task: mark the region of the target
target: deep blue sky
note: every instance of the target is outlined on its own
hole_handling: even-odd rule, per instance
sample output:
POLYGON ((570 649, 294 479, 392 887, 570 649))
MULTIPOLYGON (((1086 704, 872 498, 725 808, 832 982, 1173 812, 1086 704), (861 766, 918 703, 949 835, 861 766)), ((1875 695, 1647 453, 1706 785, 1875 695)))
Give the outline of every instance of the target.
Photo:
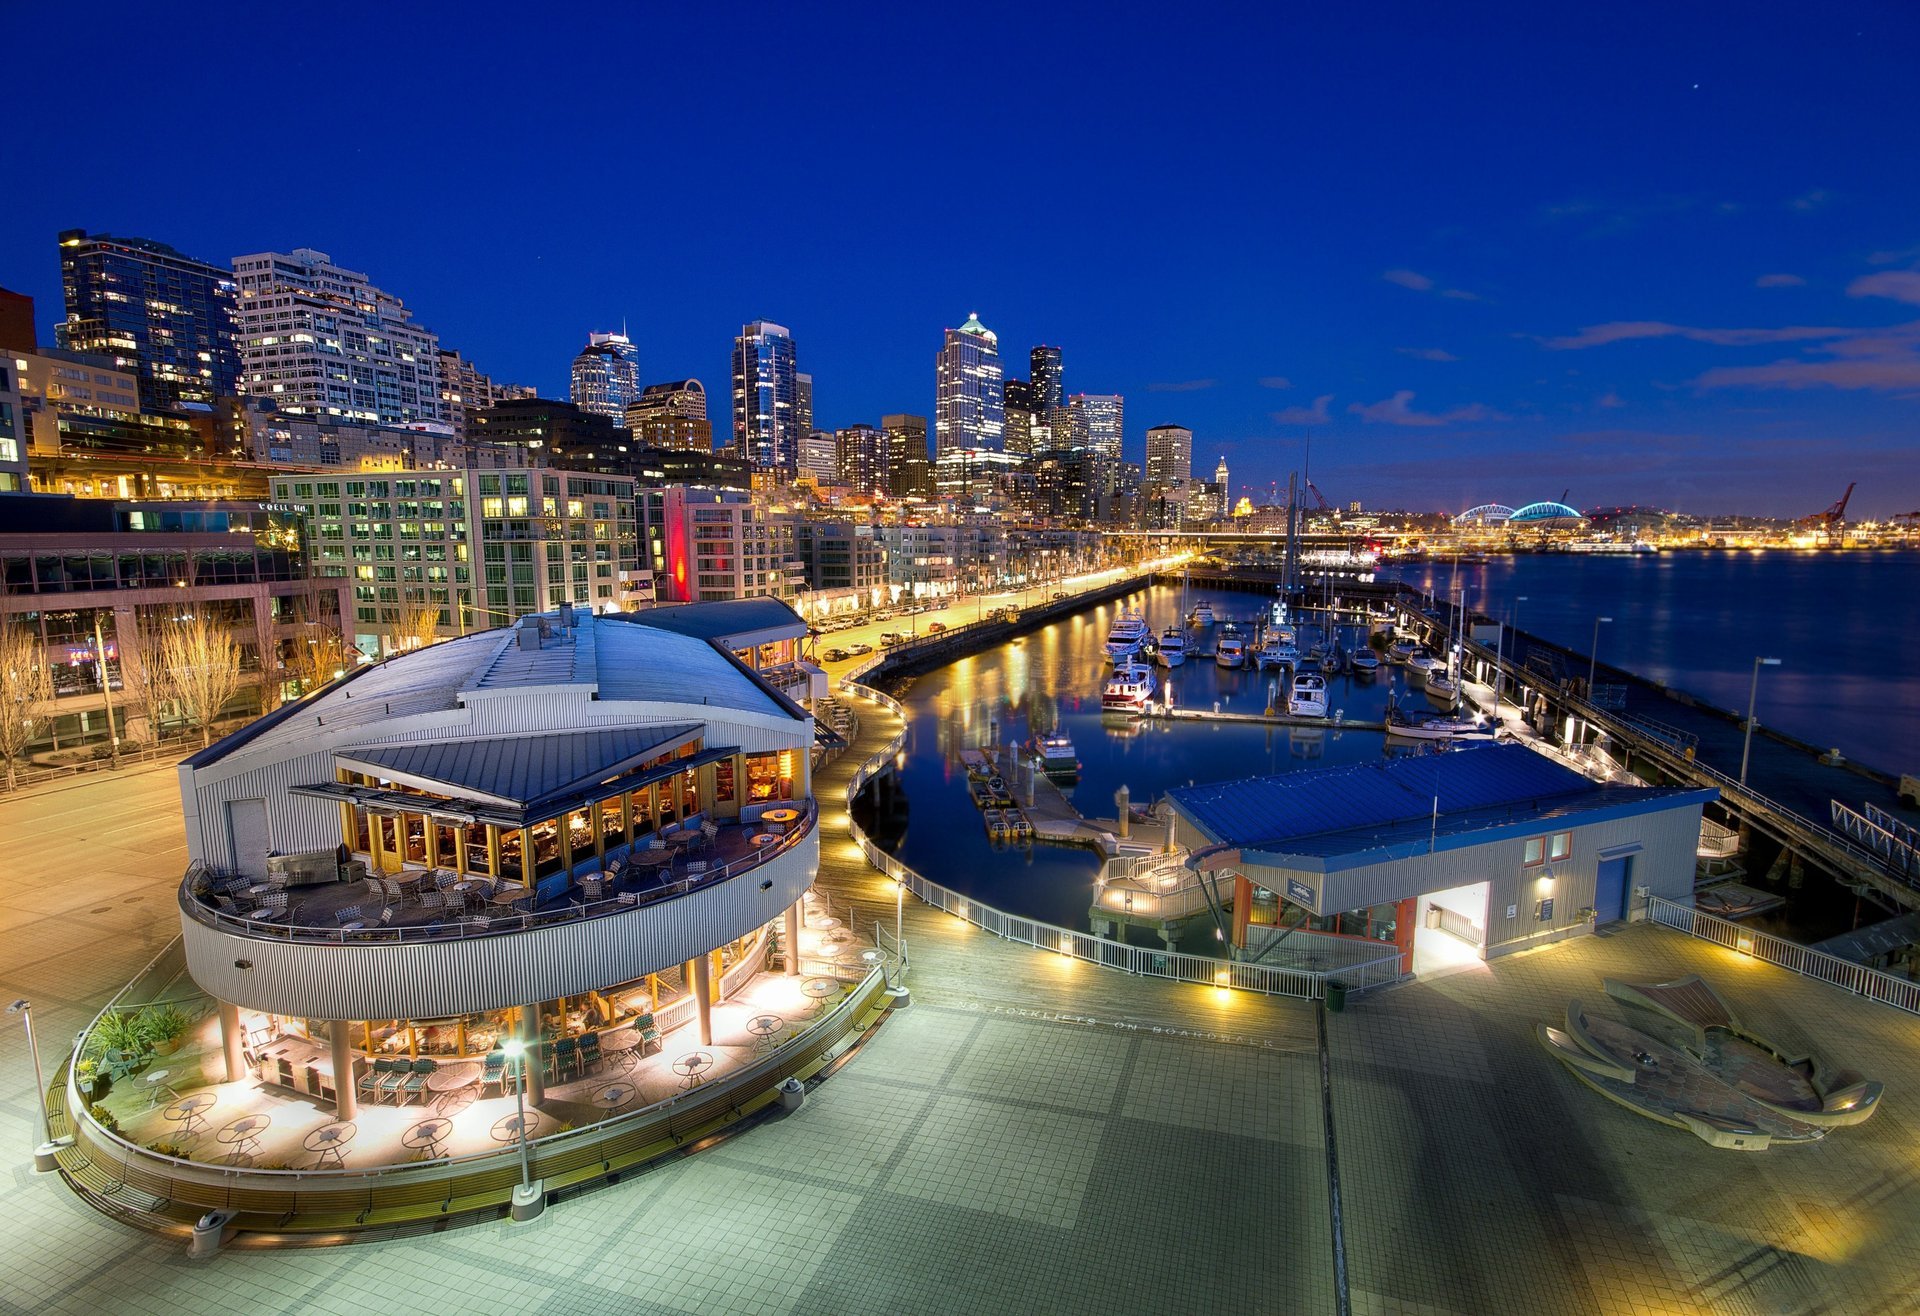
POLYGON ((492 374, 564 394, 565 367, 589 330, 630 323, 648 380, 698 375, 723 409, 731 335, 756 316, 791 326, 827 426, 930 410, 939 333, 977 309, 1020 375, 1030 343, 1063 344, 1069 391, 1125 393, 1130 456, 1152 423, 1191 424, 1204 471, 1225 451, 1240 487, 1281 481, 1310 437, 1315 481, 1335 500, 1433 508, 1551 498, 1787 514, 1817 510, 1857 478, 1855 515, 1920 508, 1920 78, 1920 10, 1906 3, 1728 4, 1402 5, 1263 7, 1226 22, 1205 6, 1088 7, 1045 17, 1032 6, 279 6, 39 5, 11 12, 7 204, 0 206, 0 282, 39 298, 43 336, 60 313, 54 233, 69 226, 158 238, 207 259, 308 244, 366 272, 492 374))

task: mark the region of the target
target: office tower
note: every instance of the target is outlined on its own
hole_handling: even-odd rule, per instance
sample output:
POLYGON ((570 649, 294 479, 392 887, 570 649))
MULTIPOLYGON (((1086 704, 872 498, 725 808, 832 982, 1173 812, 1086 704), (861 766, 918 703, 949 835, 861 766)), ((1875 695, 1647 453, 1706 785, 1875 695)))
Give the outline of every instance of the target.
POLYGON ((889 491, 894 498, 929 498, 933 492, 933 480, 928 448, 926 418, 916 415, 894 414, 881 417, 881 426, 886 436, 886 466, 889 491))
POLYGON ((707 414, 707 400, 703 386, 697 378, 649 384, 626 410, 627 427, 639 447, 706 453, 712 450, 712 429, 707 414))
POLYGON ((490 464, 562 467, 566 469, 620 471, 619 455, 625 451, 627 435, 613 426, 610 418, 563 401, 533 398, 504 400, 471 415, 472 438, 476 451, 490 448, 514 450, 506 461, 490 464))
POLYGON ((1065 405, 1065 396, 1063 390, 1062 349, 1057 346, 1035 346, 1030 353, 1030 378, 1036 394, 1036 411, 1043 416, 1053 409, 1065 405))
POLYGON ((813 430, 805 436, 802 443, 802 452, 799 470, 810 475, 818 484, 834 484, 838 479, 837 440, 831 431, 813 430))
POLYGON ((1178 425, 1159 425, 1146 430, 1145 487, 1151 491, 1164 492, 1190 479, 1192 472, 1192 430, 1178 425))
POLYGON ((804 438, 814 433, 813 376, 804 372, 795 372, 795 404, 794 409, 796 433, 804 438))
POLYGON ((995 335, 973 313, 960 328, 947 330, 936 363, 936 450, 941 455, 954 448, 972 448, 998 451, 1004 448, 1004 406, 1001 364, 995 335))
POLYGON ((18 350, 32 352, 38 346, 33 297, 0 288, 0 350, 18 350))
POLYGON ((1108 462, 1117 464, 1121 460, 1124 411, 1124 398, 1119 395, 1074 395, 1068 409, 1075 413, 1073 424, 1076 446, 1086 446, 1108 462))
POLYGON ((762 320, 746 324, 734 344, 732 364, 734 447, 737 455, 757 467, 790 478, 797 472, 802 433, 798 428, 798 387, 795 343, 786 327, 762 320))
POLYGON ((570 399, 582 410, 606 416, 619 428, 627 428, 626 410, 640 395, 638 349, 624 333, 590 332, 588 344, 572 361, 570 399))
POLYGON ((1222 453, 1216 466, 1214 481, 1219 491, 1218 515, 1223 517, 1228 515, 1232 506, 1229 470, 1225 456, 1222 453))
POLYGON ((1035 429, 1043 424, 1038 406, 1035 386, 1029 380, 1009 379, 1004 384, 1005 451, 1019 455, 1027 455, 1035 451, 1035 429))
POLYGON ((166 244, 136 238, 122 239, 77 229, 62 232, 58 239, 67 319, 55 327, 57 345, 68 350, 114 357, 116 367, 135 371, 148 410, 173 411, 185 405, 206 406, 237 393, 238 368, 235 283, 230 270, 189 258, 166 244))
POLYGON ((233 263, 239 294, 237 317, 242 394, 270 399, 285 412, 391 425, 442 421, 437 334, 418 325, 398 298, 372 285, 365 274, 335 266, 327 253, 301 247, 289 253, 263 252, 236 257, 233 263))
POLYGON ((889 438, 887 432, 870 425, 859 424, 838 430, 835 436, 838 482, 864 495, 883 496, 890 492, 888 477, 889 438))

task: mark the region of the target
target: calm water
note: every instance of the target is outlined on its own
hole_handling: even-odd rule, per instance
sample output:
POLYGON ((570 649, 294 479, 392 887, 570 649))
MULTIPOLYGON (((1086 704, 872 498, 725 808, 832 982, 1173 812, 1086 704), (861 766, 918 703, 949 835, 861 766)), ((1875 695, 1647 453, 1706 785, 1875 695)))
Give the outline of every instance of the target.
MULTIPOLYGON (((901 773, 909 806, 908 826, 895 851, 902 860, 935 880, 1002 909, 1084 929, 1098 862, 1091 851, 1050 845, 1010 846, 990 842, 966 790, 960 750, 1024 742, 1058 726, 1072 738, 1083 765, 1082 777, 1068 794, 1087 817, 1115 817, 1114 795, 1124 782, 1136 803, 1149 803, 1171 787, 1381 756, 1386 741, 1378 732, 1186 723, 1169 725, 1103 715, 1099 695, 1108 670, 1102 645, 1123 604, 1141 607, 1156 634, 1184 615, 1202 592, 1159 586, 918 678, 903 700, 910 718, 907 764, 901 773)), ((1171 671, 1156 669, 1163 686, 1170 679, 1179 706, 1263 712, 1273 678, 1250 670, 1226 671, 1197 656, 1171 671)), ((1384 665, 1374 678, 1331 677, 1329 707, 1353 720, 1379 720, 1390 690, 1421 707, 1424 696, 1406 693, 1407 669, 1384 665)), ((1250 623, 1264 616, 1268 601, 1254 594, 1208 594, 1218 619, 1250 623)), ((1216 628, 1188 632, 1208 651, 1216 628)), ((1342 634, 1350 649, 1364 632, 1349 625, 1342 634)), ((1303 649, 1313 631, 1302 628, 1303 649)))
MULTIPOLYGON (((1920 684, 1908 668, 1920 651, 1920 553, 1807 553, 1770 551, 1664 553, 1657 555, 1532 555, 1494 558, 1486 565, 1457 570, 1467 605, 1498 619, 1517 609, 1519 627, 1582 653, 1590 652, 1596 615, 1615 618, 1600 628, 1599 659, 1745 714, 1755 656, 1779 657, 1784 664, 1760 674, 1759 721, 1892 773, 1920 771, 1920 684)), ((1456 587, 1450 564, 1399 568, 1399 578, 1443 597, 1456 587)))

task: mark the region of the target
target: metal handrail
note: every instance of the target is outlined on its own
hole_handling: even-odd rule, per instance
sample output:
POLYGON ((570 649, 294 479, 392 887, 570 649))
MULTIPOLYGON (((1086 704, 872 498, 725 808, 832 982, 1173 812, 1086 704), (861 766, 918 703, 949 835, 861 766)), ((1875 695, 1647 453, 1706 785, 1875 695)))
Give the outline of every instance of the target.
POLYGON ((182 911, 202 925, 256 939, 329 945, 392 944, 396 942, 447 941, 515 934, 527 930, 643 909, 739 876, 790 850, 815 831, 818 815, 816 801, 805 800, 801 818, 777 843, 758 848, 700 874, 691 874, 635 896, 634 901, 622 902, 616 897, 555 910, 501 916, 484 925, 468 925, 465 916, 449 911, 450 920, 438 926, 401 926, 374 924, 358 930, 289 924, 228 914, 208 905, 191 890, 193 878, 184 879, 177 893, 182 911))
POLYGON ((1920 1014, 1920 984, 1780 938, 1658 896, 1648 896, 1648 917, 1651 921, 1776 966, 1804 977, 1827 983, 1912 1014, 1920 1014))

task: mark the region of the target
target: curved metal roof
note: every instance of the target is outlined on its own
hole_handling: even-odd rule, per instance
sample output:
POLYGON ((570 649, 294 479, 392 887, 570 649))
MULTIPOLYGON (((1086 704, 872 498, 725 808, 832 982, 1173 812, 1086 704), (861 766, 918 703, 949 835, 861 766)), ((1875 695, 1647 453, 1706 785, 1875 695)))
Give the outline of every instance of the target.
POLYGON ((1477 506, 1454 517, 1454 524, 1495 524, 1504 522, 1515 516, 1514 509, 1505 505, 1490 503, 1477 506))
POLYGON ((1563 503, 1551 501, 1544 501, 1527 505, 1514 512, 1509 519, 1513 522, 1540 522, 1562 520, 1584 520, 1581 512, 1563 503))

